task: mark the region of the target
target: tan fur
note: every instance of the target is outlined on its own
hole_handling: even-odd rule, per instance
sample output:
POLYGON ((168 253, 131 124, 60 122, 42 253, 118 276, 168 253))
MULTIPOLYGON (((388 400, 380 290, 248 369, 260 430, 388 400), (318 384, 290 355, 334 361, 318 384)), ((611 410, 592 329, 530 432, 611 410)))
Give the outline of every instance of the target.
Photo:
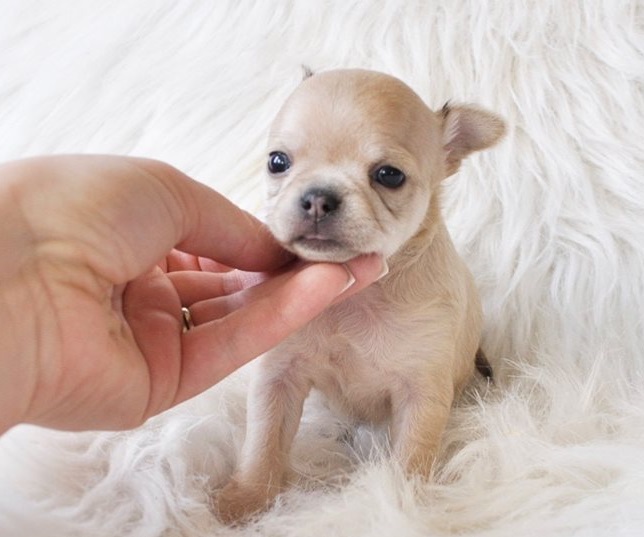
POLYGON ((293 161, 290 171, 269 179, 269 227, 284 245, 305 259, 343 262, 361 253, 380 252, 388 258, 390 272, 380 281, 329 310, 261 359, 248 398, 247 434, 238 469, 214 502, 221 520, 236 522, 266 507, 286 484, 290 446, 300 422, 303 402, 312 387, 322 391, 335 409, 355 419, 378 423, 389 419, 393 453, 409 472, 429 477, 453 400, 472 375, 481 332, 482 312, 473 278, 455 250, 442 219, 439 204, 439 181, 457 170, 462 158, 471 152, 494 144, 503 133, 503 122, 490 113, 468 106, 448 107, 437 113, 431 111, 412 90, 395 78, 379 73, 357 70, 341 70, 317 74, 304 80, 280 111, 271 130, 269 151, 285 151, 293 161), (316 232, 336 241, 322 246, 297 240, 308 228, 297 208, 303 192, 312 187, 331 188, 341 196, 340 208, 316 232), (375 168, 388 163, 406 172, 407 182, 399 189, 387 189, 369 178, 375 168))

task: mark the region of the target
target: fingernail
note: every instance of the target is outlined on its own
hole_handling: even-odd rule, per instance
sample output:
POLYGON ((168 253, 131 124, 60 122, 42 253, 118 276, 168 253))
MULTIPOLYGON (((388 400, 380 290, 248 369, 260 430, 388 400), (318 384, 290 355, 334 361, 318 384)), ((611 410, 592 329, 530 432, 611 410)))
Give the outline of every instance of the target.
POLYGON ((342 264, 343 267, 347 273, 347 282, 343 288, 340 292, 339 295, 343 294, 346 291, 356 283, 356 279, 355 277, 349 268, 347 264, 342 264))
POLYGON ((385 257, 381 257, 382 269, 377 279, 378 280, 382 279, 384 277, 389 273, 389 269, 386 258, 385 257))
MULTIPOLYGON (((356 279, 355 277, 349 268, 348 264, 344 263, 342 265, 346 272, 348 277, 346 285, 342 289, 339 294, 342 294, 346 291, 356 283, 356 279)), ((389 268, 387 262, 385 258, 381 256, 380 258, 381 264, 381 270, 375 281, 379 280, 386 276, 389 272, 389 268)))

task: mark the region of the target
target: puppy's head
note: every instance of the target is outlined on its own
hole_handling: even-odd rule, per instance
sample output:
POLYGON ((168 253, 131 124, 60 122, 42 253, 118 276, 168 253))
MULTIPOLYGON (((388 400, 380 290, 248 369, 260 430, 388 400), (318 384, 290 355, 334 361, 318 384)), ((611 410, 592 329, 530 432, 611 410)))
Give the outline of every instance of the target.
POLYGON ((360 70, 338 70, 316 74, 305 79, 285 103, 272 125, 269 141, 268 174, 268 224, 275 237, 288 249, 307 260, 342 262, 364 253, 379 252, 389 257, 423 227, 432 196, 441 179, 455 172, 463 158, 469 153, 492 145, 503 134, 503 123, 494 115, 472 107, 446 107, 438 113, 432 112, 412 90, 398 79, 379 73, 360 70))

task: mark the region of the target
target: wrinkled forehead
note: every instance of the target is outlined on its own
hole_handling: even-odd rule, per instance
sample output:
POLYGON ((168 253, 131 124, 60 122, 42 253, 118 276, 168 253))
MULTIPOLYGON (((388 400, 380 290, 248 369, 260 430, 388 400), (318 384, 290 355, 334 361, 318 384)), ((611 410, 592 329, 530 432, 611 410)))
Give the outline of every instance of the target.
POLYGON ((312 145, 332 155, 353 154, 370 148, 376 153, 381 146, 398 147, 413 154, 420 150, 433 137, 439 135, 434 115, 411 89, 396 79, 385 75, 357 74, 350 75, 330 72, 316 75, 302 82, 286 102, 278 114, 271 129, 270 145, 296 152, 312 145))

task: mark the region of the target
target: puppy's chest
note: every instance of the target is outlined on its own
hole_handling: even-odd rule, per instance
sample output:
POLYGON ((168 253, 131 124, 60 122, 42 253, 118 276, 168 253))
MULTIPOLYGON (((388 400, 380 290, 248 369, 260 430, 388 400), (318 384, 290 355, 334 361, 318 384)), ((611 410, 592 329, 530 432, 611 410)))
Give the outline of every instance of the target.
POLYGON ((330 309, 305 329, 300 338, 300 350, 316 385, 323 384, 325 379, 339 384, 339 389, 346 391, 348 386, 361 386, 366 390, 376 390, 389 383, 395 378, 403 378, 414 374, 414 370, 422 367, 423 345, 427 343, 427 314, 421 309, 404 311, 400 306, 387 301, 379 290, 373 290, 369 293, 363 293, 330 309))

